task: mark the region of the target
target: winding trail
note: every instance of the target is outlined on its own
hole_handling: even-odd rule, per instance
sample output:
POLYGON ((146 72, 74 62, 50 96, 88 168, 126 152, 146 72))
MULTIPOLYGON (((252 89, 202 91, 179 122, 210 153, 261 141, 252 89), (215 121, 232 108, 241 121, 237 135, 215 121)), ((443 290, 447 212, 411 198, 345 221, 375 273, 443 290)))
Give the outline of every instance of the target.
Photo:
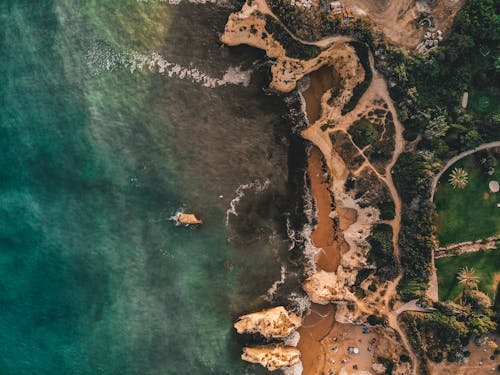
POLYGON ((254 0, 252 7, 262 13, 271 17, 295 40, 302 44, 307 45, 316 46, 322 49, 325 49, 335 43, 345 43, 350 42, 355 39, 349 36, 341 35, 332 36, 321 39, 317 41, 309 41, 301 38, 295 35, 273 12, 269 7, 266 0, 254 0))
POLYGON ((462 159, 479 151, 488 149, 493 148, 500 147, 500 141, 493 141, 495 142, 485 143, 473 149, 465 151, 461 153, 450 159, 437 175, 433 178, 431 191, 431 195, 430 199, 432 202, 438 184, 441 177, 453 164, 462 159))
MULTIPOLYGON (((341 216, 341 211, 355 210, 357 214, 367 215, 345 191, 345 182, 350 172, 360 173, 363 168, 369 168, 388 189, 395 206, 394 219, 384 221, 392 227, 394 255, 400 265, 399 235, 401 224, 402 203, 392 177, 392 170, 404 148, 403 127, 398 118, 397 111, 389 94, 386 80, 375 68, 373 55, 370 51, 369 60, 372 77, 370 85, 358 101, 354 109, 345 115, 341 113, 345 101, 350 99, 353 87, 360 82, 355 77, 359 78, 358 63, 354 65, 348 63, 355 51, 344 51, 347 60, 335 62, 341 66, 346 66, 354 71, 347 70, 343 87, 344 93, 338 96, 334 104, 328 104, 328 90, 321 99, 321 117, 302 131, 301 135, 315 145, 323 155, 333 181, 331 190, 336 198, 337 213, 341 216), (368 109, 376 109, 378 101, 385 102, 387 112, 391 113, 394 130, 394 149, 389 162, 384 166, 382 171, 376 169, 363 150, 355 145, 348 131, 350 126, 368 109), (362 167, 352 172, 335 148, 330 137, 333 132, 343 132, 364 159, 362 167), (334 127, 325 131, 321 126, 326 123, 335 123, 334 127)), ((397 286, 404 272, 401 268, 399 276, 386 284, 384 296, 376 304, 376 313, 386 317, 390 327, 398 334, 411 359, 412 368, 411 374, 416 375, 419 363, 406 334, 398 320, 398 315, 403 311, 414 309, 420 311, 416 305, 407 304, 397 310, 392 309, 390 301, 398 299, 397 286)), ((241 12, 234 18, 234 22, 243 22, 256 11, 273 18, 294 40, 306 45, 313 45, 324 49, 337 42, 346 43, 354 39, 347 36, 333 36, 314 42, 303 40, 292 33, 271 10, 265 0, 253 0, 252 5, 245 4, 241 12)), ((350 251, 354 252, 358 246, 355 241, 363 230, 362 226, 369 227, 371 221, 366 218, 362 220, 358 217, 344 229, 344 239, 350 251)), ((356 300, 359 310, 367 314, 374 313, 373 306, 363 300, 356 300)), ((301 66, 298 61, 287 61, 288 65, 283 64, 279 73, 284 74, 285 69, 294 70, 301 66)), ((271 45, 256 42, 250 44, 266 50, 278 49, 271 45)), ((243 38, 234 44, 248 43, 248 39, 243 38)), ((313 66, 317 70, 326 64, 323 62, 313 66)), ((310 69, 302 73, 308 74, 315 70, 310 69)), ((291 78, 298 80, 301 76, 291 78)))
MULTIPOLYGON (((453 165, 458 161, 477 152, 488 149, 493 148, 500 147, 500 141, 495 141, 493 142, 485 143, 473 149, 468 150, 461 153, 457 155, 450 159, 440 171, 439 173, 435 175, 432 181, 431 190, 430 200, 432 203, 440 179, 445 172, 453 165)), ((437 274, 435 266, 435 255, 433 252, 432 259, 432 271, 429 282, 429 287, 426 293, 427 297, 434 301, 438 301, 439 298, 438 293, 439 288, 437 274)))

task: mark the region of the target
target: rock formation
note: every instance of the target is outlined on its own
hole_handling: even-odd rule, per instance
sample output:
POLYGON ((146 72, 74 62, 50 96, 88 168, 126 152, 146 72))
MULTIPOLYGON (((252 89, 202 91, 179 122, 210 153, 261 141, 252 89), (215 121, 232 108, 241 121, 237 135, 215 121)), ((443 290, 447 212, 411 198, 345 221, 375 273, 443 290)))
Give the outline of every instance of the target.
POLYGON ((198 225, 203 223, 203 221, 199 219, 193 214, 179 213, 177 217, 177 221, 181 224, 192 225, 198 225))
POLYGON ((332 272, 319 271, 311 276, 304 282, 302 286, 312 302, 324 305, 334 302, 345 301, 350 301, 354 300, 352 294, 344 288, 342 280, 338 280, 336 273, 332 272))
POLYGON ((294 331, 301 326, 301 318, 292 312, 288 312, 283 306, 277 307, 246 315, 241 316, 234 326, 239 334, 247 333, 251 334, 258 333, 267 338, 284 338, 290 335, 294 331))
POLYGON ((301 355, 299 350, 293 347, 287 347, 281 344, 272 344, 274 345, 269 345, 253 347, 245 347, 241 358, 246 361, 260 364, 265 367, 270 371, 275 371, 275 370, 296 365, 300 360, 301 355))

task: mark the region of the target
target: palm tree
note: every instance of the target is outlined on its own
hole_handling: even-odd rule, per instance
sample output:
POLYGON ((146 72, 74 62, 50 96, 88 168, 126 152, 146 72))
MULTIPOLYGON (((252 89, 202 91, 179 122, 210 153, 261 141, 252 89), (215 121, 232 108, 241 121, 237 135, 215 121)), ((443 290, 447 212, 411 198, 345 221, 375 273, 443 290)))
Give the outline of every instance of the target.
POLYGON ((466 266, 462 268, 458 274, 457 278, 459 283, 460 284, 465 288, 472 289, 476 289, 478 284, 480 280, 480 277, 476 275, 474 268, 469 268, 466 266))
POLYGON ((462 189, 467 185, 468 181, 468 173, 462 168, 454 168, 449 177, 449 181, 453 188, 457 189, 462 189))

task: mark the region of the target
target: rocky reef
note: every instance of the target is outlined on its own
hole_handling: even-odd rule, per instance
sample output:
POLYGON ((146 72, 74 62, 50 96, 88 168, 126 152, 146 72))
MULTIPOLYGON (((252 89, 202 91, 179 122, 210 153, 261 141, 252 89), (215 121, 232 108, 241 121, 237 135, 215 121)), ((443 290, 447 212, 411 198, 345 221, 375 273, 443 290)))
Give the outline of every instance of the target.
POLYGON ((277 307, 246 315, 240 316, 238 321, 234 325, 234 326, 239 334, 251 334, 258 333, 267 338, 286 338, 298 328, 301 326, 301 318, 292 312, 288 312, 282 305, 277 307))
POLYGON ((241 358, 246 361, 260 364, 265 367, 270 371, 275 371, 275 370, 293 366, 299 363, 301 355, 299 350, 293 347, 288 347, 281 344, 270 345, 253 347, 245 347, 241 358))

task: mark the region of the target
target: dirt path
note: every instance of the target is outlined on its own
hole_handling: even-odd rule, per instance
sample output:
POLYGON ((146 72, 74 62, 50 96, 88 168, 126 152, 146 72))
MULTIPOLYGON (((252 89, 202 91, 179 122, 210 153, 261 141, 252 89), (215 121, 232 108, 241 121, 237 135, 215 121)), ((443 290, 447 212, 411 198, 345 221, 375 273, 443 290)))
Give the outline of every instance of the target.
MULTIPOLYGON (((326 65, 333 67, 340 75, 341 92, 334 98, 331 90, 326 91, 320 98, 320 107, 313 107, 316 113, 310 117, 313 123, 301 133, 304 138, 312 142, 324 159, 331 178, 329 189, 333 194, 334 215, 347 247, 336 271, 334 265, 337 261, 332 255, 339 252, 333 246, 331 253, 324 250, 332 246, 331 239, 325 239, 326 235, 331 236, 331 230, 323 225, 331 226, 331 219, 328 214, 329 201, 325 197, 319 156, 311 164, 314 186, 321 194, 313 194, 316 199, 322 197, 321 206, 326 208, 319 213, 323 223, 314 242, 321 242, 324 254, 319 255, 324 257, 323 267, 336 274, 337 282, 346 293, 354 272, 366 266, 357 255, 370 232, 370 227, 378 221, 378 211, 372 207, 361 207, 355 199, 347 193, 345 185, 349 173, 361 173, 362 169, 350 170, 340 153, 339 145, 333 145, 331 136, 336 132, 342 133, 363 159, 362 167, 370 170, 382 184, 386 186, 394 202, 395 212, 394 219, 384 221, 392 227, 394 254, 399 263, 400 254, 399 243, 402 204, 392 178, 392 170, 404 148, 403 127, 398 119, 396 110, 390 97, 385 79, 375 70, 373 57, 370 53, 370 68, 372 72, 372 82, 352 111, 344 115, 342 109, 352 96, 352 91, 364 78, 364 72, 353 48, 343 44, 353 39, 348 37, 331 37, 315 42, 303 41, 290 32, 272 12, 264 0, 253 0, 252 5, 245 4, 241 12, 232 15, 222 39, 227 45, 248 44, 265 50, 269 57, 279 58, 272 68, 274 90, 288 92, 296 88, 296 81, 326 65), (376 110, 391 115, 391 122, 384 117, 383 127, 389 126, 394 128, 394 147, 390 159, 383 164, 374 165, 366 153, 366 149, 361 149, 355 145, 348 131, 350 126, 362 116, 376 110), (283 47, 269 36, 255 35, 249 32, 242 33, 243 25, 259 27, 265 26, 265 21, 251 15, 257 10, 274 18, 296 40, 304 44, 315 45, 323 48, 329 46, 318 58, 305 61, 285 58, 283 47), (334 124, 333 128, 324 129, 323 124, 334 124)), ((398 313, 392 309, 391 300, 397 299, 397 285, 402 276, 402 272, 396 279, 384 285, 385 294, 372 303, 363 299, 355 299, 359 311, 367 315, 375 313, 386 316, 390 326, 401 338, 402 343, 411 358, 413 375, 417 374, 418 362, 406 335, 398 321, 398 313)), ((321 326, 332 318, 329 313, 326 318, 317 314, 308 318, 306 326, 313 320, 315 330, 325 330, 321 326)), ((304 365, 316 366, 319 361, 325 361, 328 356, 325 352, 319 360, 316 355, 321 355, 319 350, 315 356, 304 360, 304 365)), ((315 351, 307 350, 308 344, 304 346, 306 356, 315 351)), ((317 91, 324 91, 324 87, 319 87, 317 91)), ((349 312, 345 311, 345 317, 349 318, 349 312)))
POLYGON ((285 25, 282 22, 272 11, 267 4, 266 0, 254 0, 252 7, 257 10, 266 15, 270 16, 295 40, 305 45, 311 45, 316 46, 322 49, 328 48, 330 46, 335 43, 346 43, 355 40, 349 36, 338 35, 329 37, 316 41, 308 41, 301 38, 297 36, 285 25))
MULTIPOLYGON (((332 110, 327 116, 336 120, 335 128, 325 132, 320 127, 325 121, 325 114, 307 129, 303 132, 303 136, 313 142, 323 153, 326 160, 334 160, 329 163, 329 167, 332 172, 333 180, 342 179, 347 173, 347 167, 336 153, 328 139, 330 133, 337 131, 343 132, 349 136, 347 132, 350 126, 361 112, 371 105, 375 98, 381 98, 387 103, 388 109, 392 115, 395 128, 395 147, 390 161, 386 166, 384 175, 380 174, 367 158, 359 147, 355 146, 364 159, 362 166, 371 170, 388 188, 395 205, 395 218, 386 222, 393 227, 393 240, 394 254, 399 261, 400 257, 399 238, 401 223, 401 215, 402 203, 392 178, 392 170, 404 148, 403 127, 397 116, 397 112, 388 92, 386 81, 380 73, 375 69, 373 57, 370 53, 370 66, 373 78, 369 87, 357 104, 354 110, 344 116, 338 111, 332 110)), ((412 374, 417 375, 418 360, 409 342, 405 332, 401 327, 398 320, 398 313, 390 309, 390 300, 397 297, 397 284, 401 278, 402 274, 387 285, 384 303, 380 312, 387 316, 389 324, 399 335, 411 358, 413 367, 412 374)), ((361 311, 369 311, 361 300, 358 306, 361 311)), ((354 172, 360 172, 361 168, 354 172)))
POLYGON ((448 161, 438 174, 433 178, 431 192, 431 196, 430 198, 433 202, 434 195, 438 184, 441 177, 453 164, 462 159, 479 151, 488 149, 493 148, 500 147, 500 141, 493 141, 495 142, 486 143, 479 146, 473 149, 465 151, 457 155, 448 161))
MULTIPOLYGON (((432 203, 440 179, 445 172, 454 164, 458 161, 479 151, 488 149, 493 148, 500 147, 500 141, 496 141, 494 142, 486 143, 479 146, 473 149, 465 151, 457 155, 449 160, 436 176, 433 177, 432 183, 430 199, 432 203)), ((438 281, 437 274, 434 261, 435 257, 433 253, 432 260, 432 272, 429 283, 429 287, 426 293, 427 297, 434 301, 438 301, 438 281)))

